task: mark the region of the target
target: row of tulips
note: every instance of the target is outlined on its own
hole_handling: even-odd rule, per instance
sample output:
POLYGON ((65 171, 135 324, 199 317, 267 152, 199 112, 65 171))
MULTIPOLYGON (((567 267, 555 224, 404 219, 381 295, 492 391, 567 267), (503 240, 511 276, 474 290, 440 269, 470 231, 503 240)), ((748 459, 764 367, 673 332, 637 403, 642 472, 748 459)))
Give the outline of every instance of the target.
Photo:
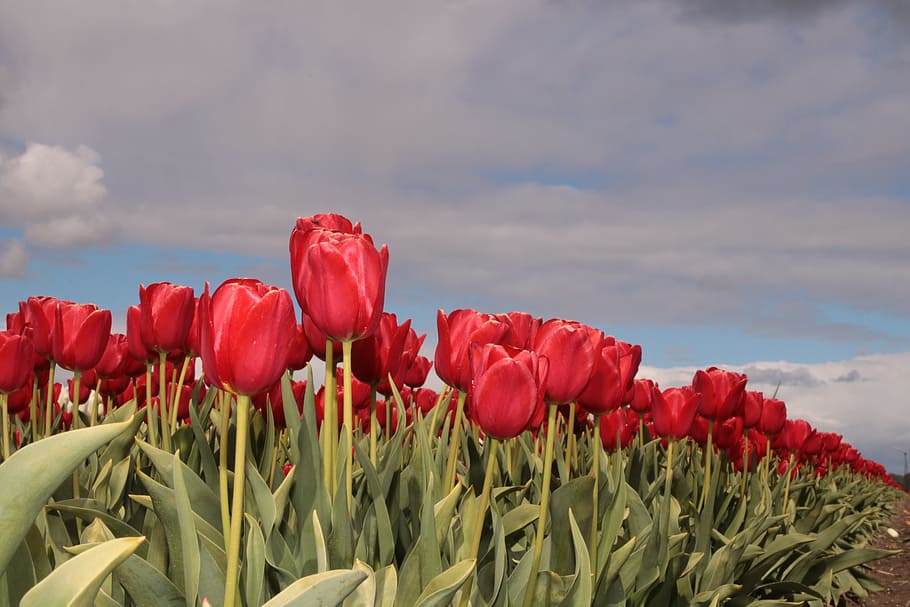
POLYGON ((787 417, 784 402, 746 389, 746 376, 713 367, 696 373, 690 386, 661 389, 649 379, 636 379, 642 349, 575 321, 536 318, 526 313, 486 314, 471 310, 439 311, 435 373, 447 385, 440 394, 423 386, 432 363, 419 353, 425 337, 383 310, 388 253, 357 225, 336 214, 298 219, 288 246, 299 322, 290 293, 251 279, 233 279, 197 297, 191 288, 162 282, 139 288, 139 304, 128 309, 126 335, 111 334, 111 312, 49 297, 31 297, 7 318, 7 331, 0 333, 0 400, 3 410, 3 474, 20 473, 70 442, 85 450, 53 462, 72 483, 39 483, 30 494, 36 513, 3 539, 12 547, 4 562, 10 604, 39 600, 59 571, 92 543, 114 556, 106 568, 83 558, 90 571, 73 587, 114 604, 141 604, 150 587, 172 594, 180 604, 303 604, 316 599, 353 604, 684 604, 701 603, 820 604, 876 587, 859 566, 884 554, 856 547, 885 520, 896 491, 881 465, 866 460, 839 436, 787 417), (33 566, 30 574, 11 586, 8 558, 24 545, 33 566), (291 379, 314 355, 325 362, 325 385, 291 379), (67 390, 53 380, 58 366, 74 373, 67 390), (111 543, 127 537, 145 537, 146 543, 111 543))

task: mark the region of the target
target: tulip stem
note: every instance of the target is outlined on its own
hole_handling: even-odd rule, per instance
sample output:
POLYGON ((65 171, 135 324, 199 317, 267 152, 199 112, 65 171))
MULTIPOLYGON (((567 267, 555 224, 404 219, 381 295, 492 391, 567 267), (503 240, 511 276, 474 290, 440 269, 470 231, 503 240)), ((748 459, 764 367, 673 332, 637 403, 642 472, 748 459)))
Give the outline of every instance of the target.
POLYGON ((338 431, 337 416, 337 394, 335 382, 334 342, 330 339, 326 339, 325 355, 324 404, 322 431, 324 435, 323 447, 324 451, 323 468, 324 480, 329 496, 333 496, 335 492, 335 462, 337 455, 337 435, 338 431))
POLYGON ((170 413, 170 430, 172 434, 176 432, 178 417, 178 407, 180 400, 180 394, 185 381, 191 357, 185 355, 177 382, 172 388, 169 395, 172 406, 170 413))
POLYGON ((711 477, 711 471, 713 456, 713 446, 712 442, 714 422, 713 420, 708 421, 707 444, 705 450, 705 476, 704 483, 698 510, 701 512, 706 502, 706 497, 710 487, 711 477))
POLYGON ((228 478, 228 446, 230 415, 230 399, 228 394, 220 389, 217 395, 220 415, 220 438, 219 461, 219 486, 222 526, 225 550, 227 549, 230 536, 230 524, 228 478))
POLYGON ((146 401, 145 401, 147 420, 147 427, 149 442, 151 446, 157 448, 157 420, 156 415, 152 410, 151 396, 152 366, 151 362, 146 362, 146 401))
POLYGON ((523 603, 524 607, 531 607, 533 603, 546 526, 550 495, 550 485, 552 470, 554 439, 556 432, 556 423, 557 405, 549 404, 546 444, 544 456, 544 464, 539 515, 531 568, 523 603))
POLYGON ((102 379, 98 376, 94 390, 92 401, 92 407, 90 415, 90 426, 95 426, 97 422, 98 418, 98 407, 101 383, 102 379))
POLYGON ((564 463, 568 476, 567 480, 572 477, 574 457, 574 453, 576 446, 574 427, 576 407, 577 407, 576 401, 571 401, 569 409, 569 416, 567 422, 567 440, 566 449, 564 453, 564 463))
MULTIPOLYGON (((476 560, 478 555, 486 512, 488 508, 490 493, 496 465, 496 452, 499 441, 489 436, 489 451, 483 486, 472 538, 470 558, 476 560)), ((474 576, 472 572, 468 577, 462 590, 461 607, 467 607, 469 600, 474 576)))
POLYGON ((455 483, 455 475, 460 443, 460 433, 464 407, 467 395, 467 393, 459 390, 455 414, 455 419, 451 429, 448 457, 446 471, 443 488, 443 494, 447 494, 453 487, 455 483))
POLYGON ((237 395, 237 421, 235 443, 234 476, 232 495, 232 503, 225 584, 225 607, 233 607, 237 601, 237 595, 239 588, 239 557, 244 509, 243 509, 246 456, 250 400, 249 395, 237 395))
POLYGON ((45 437, 52 435, 51 434, 51 426, 53 406, 53 393, 55 370, 56 366, 53 360, 51 360, 50 364, 46 396, 45 423, 45 437))
POLYGON ((10 425, 8 407, 8 394, 5 392, 0 392, 0 408, 2 408, 2 439, 3 461, 6 461, 10 456, 9 440, 10 432, 10 425))
POLYGON ((751 459, 749 451, 749 439, 748 432, 744 432, 744 437, 743 435, 744 442, 742 478, 741 497, 743 500, 747 499, 747 490, 750 462, 751 464, 751 459))
MULTIPOLYGON (((71 427, 78 430, 79 410, 79 395, 81 379, 81 371, 75 370, 73 380, 74 396, 72 424, 71 427)), ((72 482, 73 480, 73 497, 78 500, 81 496, 80 481, 80 473, 81 461, 73 470, 72 482)), ((78 532, 81 533, 81 519, 77 518, 76 522, 78 532)))
POLYGON ((170 432, 168 420, 168 402, 166 368, 167 352, 159 352, 159 405, 158 414, 160 419, 162 435, 162 448, 166 451, 170 452, 170 432))
MULTIPOLYGON (((599 539, 598 527, 599 519, 599 484, 600 462, 603 446, 600 433, 601 427, 601 415, 596 415, 595 420, 593 439, 594 445, 592 468, 591 472, 593 479, 592 508, 592 522, 589 541, 590 553, 591 572, 595 577, 594 581, 596 584, 597 568, 597 554, 599 539)), ((617 448, 619 448, 620 443, 617 439, 617 448)))
MULTIPOLYGON (((353 404, 351 360, 352 340, 343 340, 342 344, 343 362, 343 403, 344 429, 346 436, 348 449, 353 449, 353 404)), ((353 509, 353 453, 345 453, 346 469, 345 477, 346 487, 346 495, 348 507, 348 513, 351 514, 353 509)))
MULTIPOLYGON (((378 429, 377 410, 377 394, 376 385, 371 385, 370 404, 370 460, 373 467, 377 468, 377 433, 378 429)), ((388 413, 389 404, 387 400, 386 405, 386 410, 388 413)))
POLYGON ((37 411, 38 389, 37 381, 32 381, 32 393, 29 405, 30 410, 29 425, 31 442, 37 441, 38 437, 39 425, 40 423, 37 419, 37 411))

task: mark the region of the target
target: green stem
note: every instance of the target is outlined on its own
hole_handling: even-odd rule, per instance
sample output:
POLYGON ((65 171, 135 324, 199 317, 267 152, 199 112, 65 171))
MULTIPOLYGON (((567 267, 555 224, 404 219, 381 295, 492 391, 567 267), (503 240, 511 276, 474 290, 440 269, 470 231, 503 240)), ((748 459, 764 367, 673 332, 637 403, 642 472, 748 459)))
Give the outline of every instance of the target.
MULTIPOLYGON (((385 425, 384 432, 385 440, 389 441, 391 436, 392 414, 392 410, 391 406, 393 403, 399 416, 399 420, 401 420, 403 412, 397 411, 397 401, 394 396, 386 399, 385 416, 385 425)), ((388 380, 390 384, 397 393, 397 388, 394 387, 394 381, 389 373, 388 380)))
POLYGON ((743 500, 747 499, 747 494, 746 494, 748 482, 750 458, 749 451, 749 440, 748 433, 744 433, 744 440, 743 464, 742 475, 742 480, 741 497, 743 500))
POLYGON ((574 432, 574 427, 576 406, 576 402, 572 401, 570 404, 569 417, 567 421, 567 446, 564 455, 564 463, 568 476, 567 480, 572 477, 572 465, 574 461, 574 453, 576 446, 576 442, 574 432))
POLYGON ((95 385, 92 401, 92 407, 90 415, 90 426, 95 426, 97 422, 98 416, 98 409, 101 381, 102 381, 99 376, 96 381, 96 387, 95 385))
POLYGON ((0 407, 2 407, 2 440, 3 460, 6 461, 10 456, 9 440, 10 432, 10 428, 8 406, 8 394, 5 392, 0 392, 0 407))
POLYGON ((152 364, 147 361, 146 366, 146 421, 147 425, 149 442, 151 446, 157 448, 157 415, 153 412, 151 390, 152 372, 151 374, 152 364))
POLYGON ((167 387, 166 366, 167 352, 159 352, 159 405, 158 414, 161 422, 162 440, 162 448, 166 451, 170 452, 170 430, 168 420, 168 400, 167 387))
POLYGON ((789 495, 792 474, 792 470, 794 463, 794 454, 790 453, 788 465, 785 472, 786 476, 786 481, 783 501, 782 508, 782 513, 786 513, 788 509, 789 495))
POLYGON ((233 607, 238 600, 239 582, 239 559, 243 518, 243 507, 245 480, 246 451, 248 439, 248 428, 250 399, 249 395, 237 395, 237 419, 234 466, 234 478, 232 496, 232 505, 230 523, 230 536, 228 546, 225 585, 225 607, 233 607))
POLYGON ((170 430, 172 434, 176 432, 178 419, 178 407, 180 398, 180 394, 185 381, 188 368, 191 358, 185 355, 182 365, 177 383, 172 385, 170 393, 170 401, 172 404, 172 408, 170 412, 170 430))
POLYGON ((533 603, 545 532, 550 496, 550 485, 552 470, 554 439, 556 431, 556 423, 557 405, 549 404, 546 444, 544 456, 544 464, 539 515, 530 575, 523 602, 524 607, 531 607, 533 603))
POLYGON ((447 494, 455 484, 455 478, 456 466, 459 453, 460 441, 460 433, 464 407, 467 395, 467 393, 459 390, 455 414, 455 419, 451 431, 446 471, 443 488, 443 495, 447 494))
MULTIPOLYGON (((478 556, 479 548, 482 537, 483 526, 487 511, 493 478, 495 474, 496 458, 496 452, 499 441, 491 437, 487 463, 481 496, 472 538, 470 558, 476 560, 478 556)), ((474 574, 473 573, 468 576, 462 591, 461 606, 464 607, 468 606, 474 574)))
POLYGON ((705 453, 705 476, 702 494, 698 510, 701 512, 706 502, 706 497, 710 487, 712 462, 713 458, 713 433, 714 421, 710 419, 708 423, 707 442, 705 453))
POLYGON ((30 440, 33 442, 38 439, 39 424, 37 420, 38 408, 37 409, 38 393, 38 388, 37 381, 32 381, 32 393, 29 405, 30 411, 29 427, 30 433, 30 440))
POLYGON ((45 420, 45 437, 46 437, 51 435, 51 427, 53 415, 53 393, 55 370, 56 366, 54 361, 51 359, 50 364, 46 397, 45 420))
POLYGON ((322 430, 325 436, 323 447, 325 451, 323 462, 324 481, 330 497, 335 494, 335 463, 337 455, 338 426, 337 421, 337 394, 335 380, 334 343, 331 339, 327 339, 325 353, 324 406, 322 430))
POLYGON ((217 396, 220 415, 220 437, 219 460, 219 486, 222 526, 224 537, 224 546, 226 551, 230 535, 230 524, 228 478, 228 444, 230 417, 230 396, 220 389, 217 396))
MULTIPOLYGON (((371 385, 370 404, 371 409, 370 414, 370 460, 373 467, 377 468, 377 432, 378 428, 377 411, 377 394, 376 385, 371 385)), ((388 399, 386 402, 386 411, 388 415, 389 405, 388 399)), ((386 428, 389 428, 387 423, 386 428)))
MULTIPOLYGON (((591 473, 594 481, 592 499, 592 522, 589 539, 591 571, 595 578, 595 583, 598 570, 597 565, 597 554, 599 539, 598 527, 599 519, 599 483, 600 463, 601 455, 603 451, 603 444, 600 437, 601 421, 601 415, 597 415, 595 419, 594 432, 593 437, 594 447, 592 467, 591 473)), ((617 441, 617 449, 619 445, 619 441, 617 441)))
MULTIPOLYGON (((344 429, 346 436, 348 449, 353 449, 353 403, 351 358, 352 340, 343 340, 342 344, 343 358, 343 403, 344 429)), ((353 508, 353 456, 350 452, 345 454, 346 467, 345 472, 346 494, 349 516, 352 512, 353 508)))
MULTIPOLYGON (((78 429, 79 411, 79 393, 82 373, 78 370, 74 372, 73 380, 74 394, 74 402, 72 422, 72 429, 78 429)), ((80 464, 75 467, 73 471, 73 497, 78 500, 81 494, 80 483, 80 464)), ((81 533, 81 519, 77 519, 77 528, 81 533)))

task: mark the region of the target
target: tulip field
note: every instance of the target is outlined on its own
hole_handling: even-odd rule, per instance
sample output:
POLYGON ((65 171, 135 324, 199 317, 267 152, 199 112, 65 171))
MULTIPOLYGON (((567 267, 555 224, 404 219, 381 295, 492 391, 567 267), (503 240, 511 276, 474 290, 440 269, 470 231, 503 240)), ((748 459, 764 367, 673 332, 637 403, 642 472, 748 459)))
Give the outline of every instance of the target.
POLYGON ((688 386, 662 387, 638 375, 643 349, 576 321, 537 318, 525 312, 438 311, 434 361, 419 354, 426 337, 383 309, 389 251, 341 215, 324 214, 298 219, 288 242, 293 293, 245 277, 202 292, 166 282, 140 286, 138 304, 128 310, 125 334, 111 333, 111 311, 47 296, 29 296, 9 315, 0 337, 0 403, 2 410, 0 490, 0 606, 432 606, 827 606, 860 599, 881 588, 868 564, 893 552, 868 547, 905 496, 879 464, 865 459, 841 436, 788 417, 785 402, 749 389, 747 376, 714 367, 697 371, 688 386), (310 365, 314 358, 324 361, 326 379, 317 386, 310 365), (439 392, 423 385, 432 371, 445 385, 439 392))

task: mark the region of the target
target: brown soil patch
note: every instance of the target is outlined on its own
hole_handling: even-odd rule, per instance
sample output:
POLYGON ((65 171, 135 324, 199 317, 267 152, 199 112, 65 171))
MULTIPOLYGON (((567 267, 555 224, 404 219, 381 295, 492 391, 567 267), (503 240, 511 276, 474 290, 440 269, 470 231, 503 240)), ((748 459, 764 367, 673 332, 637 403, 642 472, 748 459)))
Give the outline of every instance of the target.
POLYGON ((861 605, 865 607, 910 607, 910 497, 898 507, 896 515, 889 525, 900 534, 896 539, 884 532, 871 543, 871 547, 902 551, 900 553, 872 563, 869 567, 872 573, 885 587, 882 591, 874 593, 862 602, 850 602, 849 605, 861 605))

